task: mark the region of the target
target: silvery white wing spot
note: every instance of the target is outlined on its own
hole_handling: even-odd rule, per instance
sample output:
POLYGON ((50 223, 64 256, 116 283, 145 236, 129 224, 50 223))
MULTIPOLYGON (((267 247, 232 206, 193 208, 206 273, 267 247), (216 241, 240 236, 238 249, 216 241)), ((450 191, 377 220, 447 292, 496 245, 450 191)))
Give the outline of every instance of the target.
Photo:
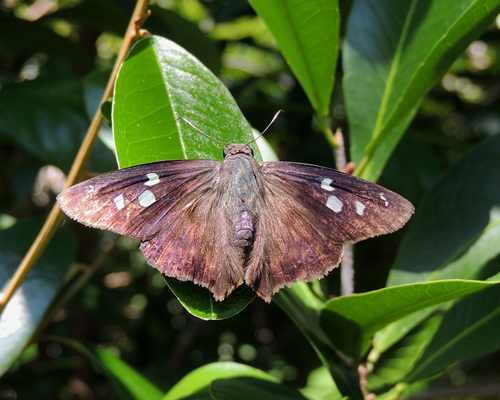
POLYGON ((221 301, 244 282, 268 303, 279 289, 299 281, 307 281, 324 276, 339 264, 342 254, 342 245, 395 231, 405 224, 414 211, 412 204, 401 196, 371 182, 334 170, 313 165, 285 162, 254 162, 252 151, 247 144, 229 144, 224 151, 225 160, 221 163, 213 160, 179 160, 158 162, 131 167, 101 175, 71 187, 58 196, 57 201, 68 216, 88 226, 109 230, 141 240, 141 248, 148 263, 166 275, 184 281, 188 280, 209 289, 217 300, 221 301))

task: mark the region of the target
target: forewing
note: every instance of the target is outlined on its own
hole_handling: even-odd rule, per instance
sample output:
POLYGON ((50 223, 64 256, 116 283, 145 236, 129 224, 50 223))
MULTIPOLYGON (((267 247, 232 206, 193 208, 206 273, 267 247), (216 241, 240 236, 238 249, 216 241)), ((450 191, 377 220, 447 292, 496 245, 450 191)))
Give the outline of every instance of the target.
POLYGON ((70 217, 85 225, 100 229, 104 229, 144 240, 152 237, 162 231, 169 220, 175 219, 184 212, 195 199, 202 197, 211 187, 219 163, 211 160, 176 160, 151 163, 131 167, 100 175, 73 186, 61 193, 57 198, 60 207, 70 217))
POLYGON ((190 280, 211 290, 217 300, 222 300, 244 281, 243 254, 232 246, 233 227, 225 221, 224 208, 219 204, 221 189, 225 183, 221 181, 221 163, 210 160, 175 160, 140 165, 101 175, 69 188, 58 196, 58 201, 63 211, 72 218, 88 226, 108 230, 141 239, 141 248, 148 262, 166 275, 185 281, 190 280))
POLYGON ((401 196, 376 184, 351 175, 327 168, 306 164, 282 162, 267 162, 260 165, 267 190, 278 192, 286 205, 308 220, 310 224, 323 235, 332 241, 340 244, 353 243, 371 237, 392 232, 401 228, 408 220, 414 212, 414 207, 410 202, 401 196))
POLYGON ((413 206, 406 199, 376 184, 333 170, 312 165, 282 162, 267 162, 260 165, 260 184, 263 195, 260 217, 257 228, 257 234, 245 277, 245 282, 267 301, 281 288, 299 281, 306 281, 322 277, 339 264, 341 257, 343 244, 356 242, 370 237, 395 231, 404 225, 413 212, 413 206))

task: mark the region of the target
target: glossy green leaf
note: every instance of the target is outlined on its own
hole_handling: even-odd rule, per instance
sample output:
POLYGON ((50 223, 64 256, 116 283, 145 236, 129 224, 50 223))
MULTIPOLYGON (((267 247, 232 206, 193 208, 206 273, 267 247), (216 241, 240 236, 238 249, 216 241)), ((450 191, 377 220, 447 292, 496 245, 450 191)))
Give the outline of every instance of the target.
POLYGON ((256 296, 255 292, 247 286, 243 285, 237 288, 223 301, 216 301, 212 293, 208 290, 191 282, 187 281, 183 282, 173 278, 164 277, 169 287, 189 313, 199 318, 206 320, 219 320, 231 317, 243 310, 256 296))
MULTIPOLYGON (((50 304, 56 295, 75 256, 76 250, 76 241, 71 232, 59 231, 54 238, 22 284, 7 305, 0 318, 0 375, 4 374, 29 343, 50 304)), ((6 230, 0 232, 0 287, 5 288, 6 283, 11 279, 19 264, 30 247, 42 226, 42 222, 23 221, 6 230)))
MULTIPOLYGON (((425 320, 409 332, 404 332, 404 338, 400 340, 387 349, 382 349, 383 353, 379 350, 381 344, 370 354, 369 359, 376 363, 373 372, 369 377, 369 385, 373 389, 403 381, 411 383, 434 375, 452 364, 495 351, 500 345, 500 341, 497 336, 499 321, 498 302, 499 286, 495 285, 480 292, 469 296, 453 304, 447 305, 447 311, 442 310, 425 320)), ((487 280, 487 282, 495 283, 500 280, 500 273, 487 280)), ((410 320, 406 327, 412 326, 413 320, 410 320)))
POLYGON ((405 380, 410 383, 429 377, 455 363, 465 361, 497 350, 500 346, 500 298, 500 285, 496 285, 458 302, 445 314, 437 331, 423 353, 414 369, 405 380))
MULTIPOLYGON (((500 179, 500 136, 494 136, 481 143, 452 166, 447 172, 433 187, 422 201, 410 224, 408 232, 402 243, 388 279, 388 285, 399 285, 412 282, 447 279, 483 279, 498 271, 498 262, 493 262, 500 254, 498 239, 500 235, 500 187, 498 183, 500 179)), ((431 310, 425 310, 400 320, 375 335, 374 345, 380 353, 397 341, 410 329, 426 318, 431 310)))
POLYGON ((323 116, 329 115, 330 98, 333 88, 337 58, 340 20, 337 0, 301 0, 297 1, 287 0, 278 1, 256 0, 249 0, 252 6, 266 23, 273 34, 288 64, 302 86, 317 113, 323 116))
POLYGON ((315 295, 307 284, 302 281, 293 285, 289 288, 285 288, 281 290, 274 296, 273 300, 282 308, 301 330, 308 340, 331 375, 338 389, 344 396, 349 396, 352 400, 364 399, 359 385, 357 371, 351 368, 345 364, 344 360, 340 358, 327 335, 320 325, 320 315, 325 303, 315 295))
POLYGON ((187 375, 172 388, 165 396, 162 400, 174 400, 187 398, 192 395, 197 398, 201 398, 202 394, 208 395, 208 392, 213 381, 220 379, 225 379, 247 377, 255 378, 261 380, 276 383, 280 383, 277 379, 261 370, 241 364, 230 362, 218 362, 216 363, 208 364, 193 371, 187 375))
POLYGON ((213 382, 210 389, 210 393, 215 400, 231 400, 235 399, 244 400, 306 400, 306 398, 296 389, 277 383, 250 377, 240 377, 229 379, 218 379, 213 382))
POLYGON ((240 143, 252 140, 252 133, 250 127, 227 89, 213 74, 188 52, 167 39, 155 37, 137 42, 120 69, 116 84, 113 109, 113 126, 118 160, 121 167, 168 159, 196 158, 223 159, 222 155, 224 146, 203 135, 178 118, 186 118, 199 129, 219 140, 226 142, 240 143))
POLYGON ((410 121, 423 97, 440 79, 456 59, 480 33, 490 25, 500 11, 500 0, 452 0, 426 1, 420 0, 375 2, 368 0, 358 0, 354 4, 350 15, 343 53, 344 79, 344 91, 350 128, 351 156, 358 166, 357 173, 366 179, 377 180, 388 158, 410 121))
POLYGON ((87 344, 77 344, 78 349, 86 355, 91 361, 113 384, 119 393, 121 399, 134 400, 141 400, 145 399, 152 400, 160 400, 163 396, 163 392, 152 383, 122 360, 115 356, 105 349, 98 346, 87 344))
MULTIPOLYGON (((214 75, 193 56, 171 41, 157 36, 137 42, 129 54, 118 74, 113 102, 113 127, 118 161, 121 167, 168 159, 203 158, 222 160, 224 146, 198 132, 182 120, 175 120, 181 117, 186 118, 199 129, 221 141, 242 143, 251 141, 253 137, 251 129, 228 90, 214 75)), ((178 282, 168 278, 169 285, 185 308, 192 314, 205 319, 227 318, 245 308, 254 296, 245 286, 224 302, 215 302, 209 291, 188 282, 178 282)), ((256 143, 252 144, 257 161, 261 159, 256 143)))
POLYGON ((321 325, 333 344, 340 350, 350 357, 358 358, 368 348, 369 338, 382 328, 399 319, 416 311, 451 300, 453 300, 484 289, 496 283, 477 281, 449 280, 445 281, 412 284, 385 288, 370 292, 335 298, 327 302, 321 316, 321 325), (337 328, 343 326, 342 330, 337 328))

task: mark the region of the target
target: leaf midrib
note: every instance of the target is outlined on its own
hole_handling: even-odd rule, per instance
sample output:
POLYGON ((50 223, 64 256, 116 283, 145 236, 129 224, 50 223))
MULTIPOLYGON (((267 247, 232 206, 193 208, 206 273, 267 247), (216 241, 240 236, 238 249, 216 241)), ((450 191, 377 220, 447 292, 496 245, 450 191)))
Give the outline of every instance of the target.
POLYGON ((480 326, 486 323, 493 318, 497 316, 500 312, 500 308, 498 308, 486 316, 462 331, 452 339, 447 341, 440 349, 427 358, 424 362, 420 364, 418 368, 413 371, 406 379, 408 381, 412 381, 412 376, 417 376, 418 378, 419 371, 426 368, 428 365, 432 365, 437 358, 455 345, 480 326))
MULTIPOLYGON (((442 303, 448 300, 439 300, 443 298, 450 297, 450 294, 454 295, 457 294, 466 293, 467 294, 482 290, 481 288, 478 290, 473 290, 476 288, 466 287, 465 288, 446 293, 418 303, 400 310, 393 313, 388 314, 388 317, 378 319, 372 323, 365 325, 364 331, 365 335, 371 334, 376 332, 370 332, 379 325, 397 317, 402 314, 405 316, 411 314, 412 312, 421 310, 434 305, 442 303)), ((480 281, 474 281, 477 283, 485 284, 484 285, 483 289, 493 284, 489 283, 480 281)), ((449 300, 452 300, 457 297, 452 296, 449 300)), ((458 282, 464 282, 459 280, 455 280, 458 282)), ((423 284, 429 284, 429 282, 425 282, 423 284)), ((396 318, 396 320, 400 318, 396 318)), ((459 298, 463 296, 458 297, 459 298)))
POLYGON ((309 86, 312 88, 315 101, 318 107, 322 106, 321 105, 320 97, 314 84, 312 78, 312 71, 310 70, 310 66, 304 53, 302 44, 297 35, 289 13, 287 9, 284 5, 284 0, 279 0, 278 3, 282 8, 286 17, 284 20, 287 22, 289 28, 292 35, 295 40, 295 44, 299 51, 299 55, 304 66, 308 74, 306 74, 309 86))

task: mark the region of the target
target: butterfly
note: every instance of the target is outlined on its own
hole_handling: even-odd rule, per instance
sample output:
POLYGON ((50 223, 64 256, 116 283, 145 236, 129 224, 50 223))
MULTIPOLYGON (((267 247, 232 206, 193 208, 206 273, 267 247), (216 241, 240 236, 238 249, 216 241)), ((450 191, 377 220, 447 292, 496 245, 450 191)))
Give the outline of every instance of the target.
POLYGON ((210 290, 216 300, 222 301, 236 288, 245 283, 268 303, 277 291, 296 282, 321 278, 341 263, 342 245, 398 230, 407 222, 414 210, 412 204, 401 196, 376 184, 348 174, 320 166, 290 162, 256 162, 249 144, 228 144, 224 151, 224 161, 194 159, 161 161, 126 168, 100 175, 73 186, 58 195, 57 200, 62 210, 71 218, 85 225, 140 239, 140 247, 148 263, 166 275, 184 281, 191 281, 210 290))

